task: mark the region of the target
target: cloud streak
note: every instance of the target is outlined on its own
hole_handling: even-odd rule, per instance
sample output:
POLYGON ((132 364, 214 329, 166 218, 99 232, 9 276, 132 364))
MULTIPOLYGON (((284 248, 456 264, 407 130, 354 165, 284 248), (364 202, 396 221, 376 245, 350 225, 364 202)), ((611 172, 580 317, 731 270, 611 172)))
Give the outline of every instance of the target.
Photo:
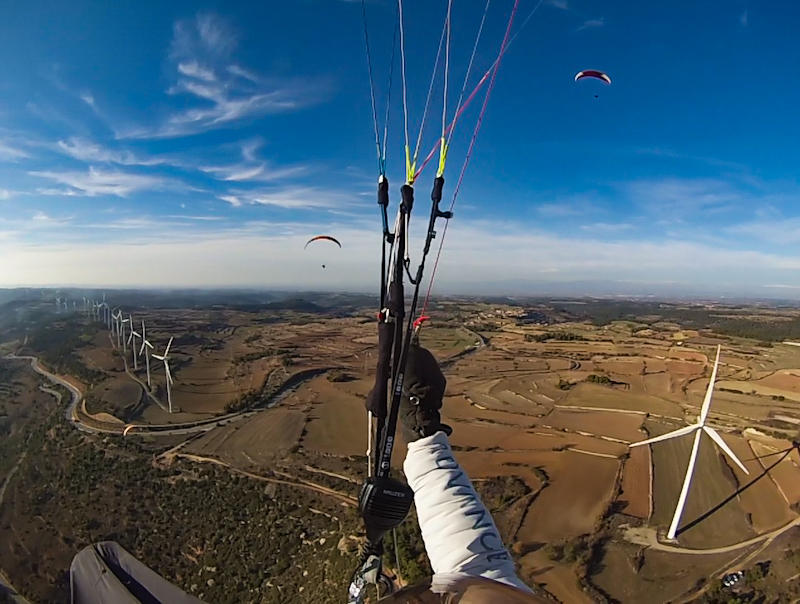
POLYGON ((25 159, 30 158, 30 155, 25 151, 13 146, 6 142, 0 141, 0 161, 16 162, 21 159, 25 159))
POLYGON ((150 190, 161 190, 175 184, 164 178, 155 176, 127 173, 119 171, 104 171, 91 166, 87 172, 80 172, 30 171, 30 175, 50 180, 67 187, 66 189, 38 189, 39 193, 44 195, 87 196, 91 197, 105 195, 126 197, 135 192, 150 190))
POLYGON ((235 207, 246 205, 261 205, 293 210, 313 210, 317 209, 336 210, 357 207, 360 203, 356 196, 350 196, 332 192, 328 189, 308 187, 287 186, 273 189, 248 191, 231 191, 227 194, 218 196, 220 200, 224 201, 235 207))
POLYGON ((229 59, 239 43, 233 30, 218 17, 212 14, 200 14, 193 20, 179 21, 174 28, 170 57, 176 73, 176 83, 167 90, 168 95, 187 101, 195 106, 173 112, 160 125, 117 131, 117 138, 144 139, 174 138, 194 135, 211 130, 228 127, 237 122, 293 111, 318 103, 326 95, 325 86, 319 82, 297 78, 280 79, 260 77, 229 59))
POLYGON ((583 24, 576 28, 575 32, 584 31, 582 30, 597 28, 604 26, 604 18, 600 18, 598 19, 590 19, 583 22, 583 24))
POLYGON ((176 161, 157 157, 147 158, 139 157, 128 151, 117 151, 105 148, 98 144, 78 137, 74 137, 67 140, 58 141, 55 148, 60 152, 75 159, 87 162, 112 163, 123 165, 154 166, 166 164, 176 165, 176 161))

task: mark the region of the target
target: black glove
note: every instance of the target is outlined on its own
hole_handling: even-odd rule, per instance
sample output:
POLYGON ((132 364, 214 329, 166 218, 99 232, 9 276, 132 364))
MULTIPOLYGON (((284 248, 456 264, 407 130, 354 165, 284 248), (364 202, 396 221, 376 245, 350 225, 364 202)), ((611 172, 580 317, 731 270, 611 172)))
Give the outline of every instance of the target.
POLYGON ((434 356, 428 350, 412 342, 408 355, 399 413, 405 439, 409 442, 443 431, 449 436, 453 430, 441 422, 440 412, 447 382, 434 356))

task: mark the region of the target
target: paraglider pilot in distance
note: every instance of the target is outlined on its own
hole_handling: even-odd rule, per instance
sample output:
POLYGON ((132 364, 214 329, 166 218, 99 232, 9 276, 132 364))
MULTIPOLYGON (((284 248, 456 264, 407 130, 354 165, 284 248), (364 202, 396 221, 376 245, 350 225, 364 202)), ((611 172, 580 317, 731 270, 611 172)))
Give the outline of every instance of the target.
MULTIPOLYGON (((404 470, 409 485, 414 492, 415 506, 427 554, 435 575, 420 584, 404 588, 379 602, 387 604, 528 604, 548 601, 536 594, 518 578, 513 561, 489 512, 481 501, 470 480, 455 458, 448 439, 453 429, 441 421, 440 411, 447 383, 435 358, 428 350, 415 343, 410 347, 400 412, 401 428, 408 447, 404 470)), ((201 603, 198 599, 181 591, 140 562, 115 543, 105 542, 87 547, 75 557, 70 570, 73 604, 98 604, 102 602, 130 602, 132 596, 147 602, 201 603)))

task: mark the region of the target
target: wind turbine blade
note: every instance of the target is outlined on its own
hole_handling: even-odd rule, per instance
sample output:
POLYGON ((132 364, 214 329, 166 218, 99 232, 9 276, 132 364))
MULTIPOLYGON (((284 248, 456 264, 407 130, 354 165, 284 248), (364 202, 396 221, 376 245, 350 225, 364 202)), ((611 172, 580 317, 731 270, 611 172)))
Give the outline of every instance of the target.
POLYGON ((168 363, 165 359, 164 363, 165 367, 166 376, 170 384, 174 383, 169 367, 168 363))
POLYGON ((167 347, 164 354, 165 358, 168 355, 171 345, 173 341, 173 337, 170 338, 170 339, 167 347))
POLYGON ((701 427, 697 423, 665 434, 643 441, 630 444, 629 447, 635 447, 654 443, 689 434, 701 427))
POLYGON ((700 439, 702 432, 697 429, 695 436, 688 466, 684 481, 676 508, 668 533, 668 538, 673 539, 675 538, 688 494, 699 449, 700 439))
POLYGON ((140 349, 139 354, 140 356, 144 353, 146 345, 147 344, 143 341, 141 346, 140 349))
POLYGON ((151 349, 154 349, 154 347, 149 341, 145 340, 145 344, 151 349))
POLYGON ((698 423, 702 425, 705 423, 709 411, 714 388, 717 373, 720 354, 721 349, 721 345, 718 345, 716 358, 705 396, 702 406, 700 416, 698 423))
POLYGON ((165 356, 159 356, 161 355, 152 354, 153 358, 163 361, 165 360, 165 356))
POLYGON ((703 426, 703 430, 707 433, 727 456, 741 468, 744 473, 749 475, 749 472, 740 460, 736 456, 734 453, 724 441, 720 435, 714 429, 707 426, 703 426))

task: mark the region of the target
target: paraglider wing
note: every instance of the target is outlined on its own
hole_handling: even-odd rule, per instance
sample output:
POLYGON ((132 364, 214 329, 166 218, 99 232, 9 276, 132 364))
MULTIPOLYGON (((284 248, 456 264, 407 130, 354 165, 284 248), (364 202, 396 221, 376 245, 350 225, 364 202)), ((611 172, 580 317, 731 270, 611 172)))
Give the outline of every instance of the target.
POLYGON ((341 249, 341 243, 336 239, 330 236, 326 235, 321 235, 313 237, 305 244, 304 249, 308 247, 309 244, 315 241, 320 240, 328 240, 333 242, 337 244, 341 249))
POLYGON ((611 78, 604 72, 597 70, 583 70, 576 74, 575 79, 576 82, 582 79, 587 78, 593 78, 601 80, 605 82, 610 85, 611 83, 611 78))

